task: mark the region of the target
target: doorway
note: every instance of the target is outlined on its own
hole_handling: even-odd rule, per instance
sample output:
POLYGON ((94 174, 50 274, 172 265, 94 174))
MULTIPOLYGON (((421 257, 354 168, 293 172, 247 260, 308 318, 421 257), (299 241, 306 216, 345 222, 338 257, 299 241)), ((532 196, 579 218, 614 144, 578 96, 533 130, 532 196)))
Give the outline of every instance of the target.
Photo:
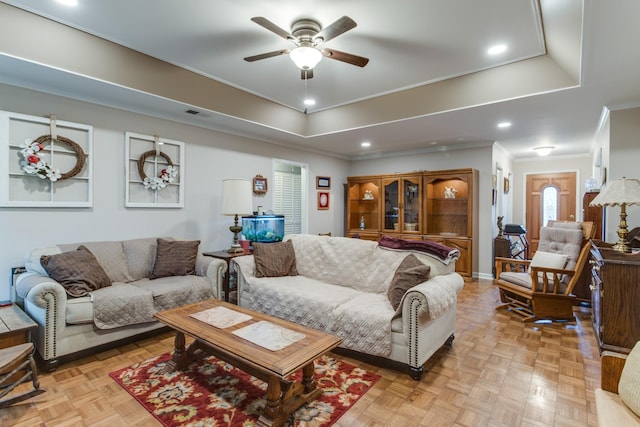
POLYGON ((527 237, 530 243, 530 254, 534 253, 537 248, 539 240, 540 228, 546 225, 548 220, 569 221, 576 221, 576 192, 577 172, 561 172, 557 173, 531 174, 526 176, 525 217, 527 233, 527 237))

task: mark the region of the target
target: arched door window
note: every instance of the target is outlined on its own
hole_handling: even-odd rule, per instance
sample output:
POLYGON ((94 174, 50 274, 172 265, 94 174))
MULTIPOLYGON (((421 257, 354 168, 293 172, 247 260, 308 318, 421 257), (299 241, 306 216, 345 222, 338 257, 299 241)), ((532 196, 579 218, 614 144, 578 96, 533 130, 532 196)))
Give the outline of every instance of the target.
POLYGON ((558 191, 556 187, 552 186, 548 186, 544 188, 542 195, 542 210, 543 208, 542 217, 543 221, 542 222, 543 226, 546 226, 549 220, 557 220, 558 216, 558 191))

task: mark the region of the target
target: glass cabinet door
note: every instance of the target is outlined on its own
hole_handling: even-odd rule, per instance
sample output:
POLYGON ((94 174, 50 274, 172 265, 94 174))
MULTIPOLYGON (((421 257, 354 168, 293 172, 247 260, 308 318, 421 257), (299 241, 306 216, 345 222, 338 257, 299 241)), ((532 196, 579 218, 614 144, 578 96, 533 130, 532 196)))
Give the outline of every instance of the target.
POLYGON ((413 178, 405 178, 402 180, 403 190, 403 200, 402 207, 403 211, 402 232, 421 232, 421 212, 422 208, 421 197, 421 177, 417 177, 413 178))
POLYGON ((399 179, 383 179, 384 195, 384 220, 383 229, 386 231, 399 231, 400 213, 400 193, 399 189, 400 185, 399 179))
POLYGON ((347 227, 350 232, 379 232, 380 223, 380 179, 362 180, 349 180, 348 185, 348 210, 347 227))
POLYGON ((411 233, 421 233, 421 209, 422 205, 421 184, 421 176, 412 176, 410 177, 403 177, 383 179, 384 199, 384 231, 390 232, 411 233))
POLYGON ((469 220, 468 178, 463 175, 439 175, 441 176, 426 179, 426 217, 427 227, 426 234, 432 235, 471 237, 470 218, 469 220))

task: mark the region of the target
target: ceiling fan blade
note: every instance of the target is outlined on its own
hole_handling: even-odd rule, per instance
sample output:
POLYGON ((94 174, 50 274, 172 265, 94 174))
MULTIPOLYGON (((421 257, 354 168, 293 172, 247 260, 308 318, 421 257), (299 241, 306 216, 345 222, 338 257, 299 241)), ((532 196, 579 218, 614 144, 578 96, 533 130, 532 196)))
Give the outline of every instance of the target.
POLYGON ((285 50, 281 50, 273 51, 244 58, 244 60, 248 62, 252 62, 277 56, 288 54, 291 51, 287 49, 283 49, 285 50))
POLYGON ((357 23, 347 16, 343 16, 330 25, 320 31, 315 37, 316 39, 320 37, 326 42, 356 27, 357 23))
POLYGON ((250 20, 281 37, 287 40, 296 40, 293 36, 286 31, 267 19, 263 17, 254 17, 250 20))
POLYGON ((310 79, 313 78, 313 69, 309 69, 311 70, 301 70, 301 79, 304 80, 310 79))
POLYGON ((325 48, 322 52, 324 56, 333 59, 351 64, 356 66, 363 67, 367 65, 370 59, 352 54, 339 51, 333 49, 325 48))

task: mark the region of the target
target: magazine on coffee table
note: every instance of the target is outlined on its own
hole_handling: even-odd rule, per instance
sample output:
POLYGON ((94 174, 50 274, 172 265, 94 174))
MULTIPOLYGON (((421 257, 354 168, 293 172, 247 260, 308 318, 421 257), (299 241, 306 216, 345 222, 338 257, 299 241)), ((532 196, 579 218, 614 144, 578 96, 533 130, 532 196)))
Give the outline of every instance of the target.
POLYGON ((228 328, 246 321, 252 318, 252 316, 229 309, 228 308, 219 306, 199 312, 190 314, 190 316, 206 323, 220 329, 228 328))
POLYGON ((253 343, 272 351, 278 351, 306 337, 304 334, 287 329, 267 321, 260 321, 247 326, 232 332, 232 333, 253 343))

